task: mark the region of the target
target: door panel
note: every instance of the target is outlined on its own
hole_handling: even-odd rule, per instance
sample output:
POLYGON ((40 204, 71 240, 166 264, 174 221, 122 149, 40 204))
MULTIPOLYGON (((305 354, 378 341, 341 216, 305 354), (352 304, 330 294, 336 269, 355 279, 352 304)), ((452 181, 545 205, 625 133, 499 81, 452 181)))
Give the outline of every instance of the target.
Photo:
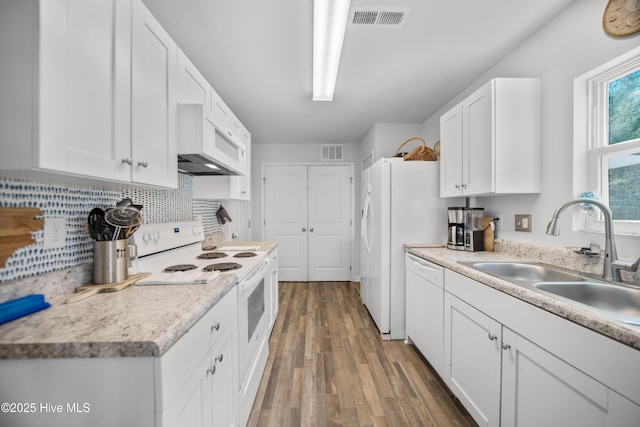
POLYGON ((303 165, 277 166, 264 167, 264 239, 277 241, 279 246, 279 280, 288 281, 345 281, 351 279, 351 166, 311 166, 303 165))
POLYGON ((264 209, 264 231, 266 240, 274 240, 278 242, 279 248, 279 279, 285 281, 306 281, 308 272, 307 255, 307 166, 267 166, 265 170, 264 209))
POLYGON ((315 281, 332 280, 338 280, 343 281, 350 280, 350 261, 351 183, 350 168, 346 166, 310 166, 308 170, 308 178, 309 192, 308 196, 309 238, 309 280, 315 281))

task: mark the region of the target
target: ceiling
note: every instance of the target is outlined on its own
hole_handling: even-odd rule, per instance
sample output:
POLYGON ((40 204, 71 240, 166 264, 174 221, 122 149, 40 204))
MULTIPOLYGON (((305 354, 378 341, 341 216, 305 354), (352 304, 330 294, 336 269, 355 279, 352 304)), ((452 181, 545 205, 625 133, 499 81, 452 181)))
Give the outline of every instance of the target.
POLYGON ((341 143, 360 142, 375 122, 423 122, 485 72, 495 63, 575 0, 375 0, 351 0, 351 6, 383 6, 406 7, 410 9, 404 24, 400 29, 347 28, 333 102, 315 102, 311 100, 312 76, 312 36, 313 0, 142 0, 252 134, 253 143, 341 143))

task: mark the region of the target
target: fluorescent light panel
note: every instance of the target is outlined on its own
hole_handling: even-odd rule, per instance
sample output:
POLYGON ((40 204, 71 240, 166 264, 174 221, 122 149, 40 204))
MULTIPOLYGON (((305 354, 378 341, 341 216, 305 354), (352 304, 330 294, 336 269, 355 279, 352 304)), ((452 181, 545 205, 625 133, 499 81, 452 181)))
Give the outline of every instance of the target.
POLYGON ((314 0, 313 56, 313 101, 332 101, 336 82, 344 36, 350 8, 350 0, 314 0))

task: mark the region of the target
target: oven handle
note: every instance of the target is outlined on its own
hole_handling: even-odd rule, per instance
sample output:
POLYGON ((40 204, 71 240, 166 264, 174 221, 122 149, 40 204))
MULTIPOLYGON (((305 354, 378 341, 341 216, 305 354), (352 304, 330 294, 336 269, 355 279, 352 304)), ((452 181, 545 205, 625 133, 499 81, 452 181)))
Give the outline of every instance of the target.
POLYGON ((263 262, 263 264, 253 272, 243 281, 238 284, 238 289, 239 295, 253 288, 264 278, 266 270, 271 260, 267 257, 263 262))

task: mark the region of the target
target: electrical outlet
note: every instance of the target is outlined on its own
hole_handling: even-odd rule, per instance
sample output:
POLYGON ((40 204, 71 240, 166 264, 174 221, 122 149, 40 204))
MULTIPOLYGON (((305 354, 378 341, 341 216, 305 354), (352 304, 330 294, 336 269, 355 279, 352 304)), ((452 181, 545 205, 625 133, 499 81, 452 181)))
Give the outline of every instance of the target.
POLYGON ((57 217, 53 218, 45 218, 44 231, 44 249, 48 249, 61 248, 65 247, 66 237, 66 219, 63 217, 57 217))
POLYGON ((520 231, 531 232, 531 215, 525 214, 516 214, 515 217, 515 231, 520 231))
POLYGON ((505 217, 504 214, 501 214, 494 217, 498 219, 497 221, 494 221, 496 231, 497 230, 503 230, 504 228, 505 217))

